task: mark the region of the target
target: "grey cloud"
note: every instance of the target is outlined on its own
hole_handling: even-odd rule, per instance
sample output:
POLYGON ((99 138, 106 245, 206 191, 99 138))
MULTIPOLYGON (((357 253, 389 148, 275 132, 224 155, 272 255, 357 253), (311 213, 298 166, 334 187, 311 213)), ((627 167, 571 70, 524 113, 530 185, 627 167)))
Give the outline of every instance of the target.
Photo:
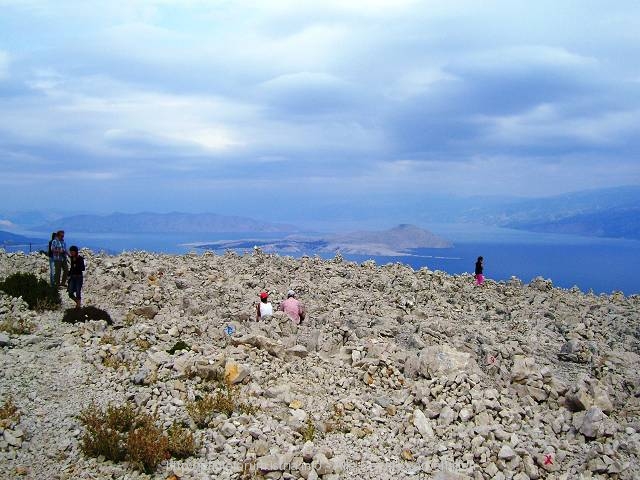
POLYGON ((254 180, 258 198, 283 179, 297 185, 331 188, 331 194, 351 198, 356 184, 366 198, 368 188, 389 189, 389 196, 400 195, 407 185, 453 191, 463 184, 467 190, 477 180, 471 172, 486 158, 492 167, 480 170, 479 177, 508 172, 514 177, 530 172, 543 190, 546 165, 563 171, 555 188, 575 177, 575 186, 595 182, 605 161, 626 171, 627 178, 638 179, 629 158, 637 158, 640 146, 636 117, 640 109, 640 86, 632 59, 637 51, 627 17, 637 18, 637 8, 627 1, 604 7, 598 2, 577 5, 549 2, 443 2, 387 4, 364 12, 336 0, 322 5, 260 3, 247 11, 234 3, 214 6, 205 2, 166 9, 162 1, 147 12, 138 4, 123 10, 124 2, 89 8, 77 1, 56 9, 44 2, 34 9, 14 3, 0 21, 0 30, 6 34, 0 42, 0 141, 6 153, 4 167, 33 174, 33 189, 43 186, 43 172, 73 164, 86 173, 84 179, 102 187, 115 181, 100 174, 111 169, 119 180, 116 198, 133 199, 142 188, 159 188, 189 197, 199 181, 210 186, 197 195, 215 197, 217 190, 232 198, 245 177, 254 180), (577 177, 581 158, 590 158, 585 173, 577 177), (65 18, 74 5, 78 7, 76 17, 65 18), (439 185, 430 179, 439 174, 439 185))

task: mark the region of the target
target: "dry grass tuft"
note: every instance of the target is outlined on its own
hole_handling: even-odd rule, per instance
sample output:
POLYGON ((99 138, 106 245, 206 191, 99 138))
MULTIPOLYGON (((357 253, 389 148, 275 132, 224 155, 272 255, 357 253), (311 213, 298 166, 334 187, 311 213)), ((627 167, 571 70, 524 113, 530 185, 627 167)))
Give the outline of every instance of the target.
POLYGON ((239 412, 251 415, 259 411, 257 407, 241 400, 238 388, 228 382, 220 382, 214 394, 207 394, 199 398, 192 402, 187 403, 186 408, 190 416, 199 428, 206 428, 216 413, 223 413, 229 417, 235 412, 239 412))
POLYGON ((168 450, 173 457, 180 458, 186 458, 195 455, 196 451, 196 444, 192 433, 189 429, 175 423, 167 430, 168 440, 168 450))
POLYGON ((5 399, 4 403, 0 409, 0 428, 10 428, 19 423, 21 415, 19 409, 15 404, 12 397, 10 395, 5 399))
POLYGON ((171 457, 168 449, 169 441, 160 428, 156 426, 151 422, 148 422, 129 433, 126 444, 127 459, 129 460, 134 468, 145 473, 152 473, 160 462, 171 457))
POLYGON ((94 403, 81 412, 79 418, 85 429, 80 449, 87 455, 94 457, 104 456, 106 460, 117 461, 128 460, 133 468, 145 473, 152 473, 163 460, 170 458, 172 454, 182 459, 195 454, 195 443, 191 432, 178 426, 172 426, 166 434, 155 423, 155 419, 149 413, 137 411, 132 404, 128 403, 120 406, 109 405, 105 410, 98 408, 94 403))
POLYGON ((19 335, 28 334, 32 333, 35 329, 35 325, 29 319, 21 318, 16 319, 12 317, 7 317, 4 321, 0 322, 0 330, 10 334, 19 335))

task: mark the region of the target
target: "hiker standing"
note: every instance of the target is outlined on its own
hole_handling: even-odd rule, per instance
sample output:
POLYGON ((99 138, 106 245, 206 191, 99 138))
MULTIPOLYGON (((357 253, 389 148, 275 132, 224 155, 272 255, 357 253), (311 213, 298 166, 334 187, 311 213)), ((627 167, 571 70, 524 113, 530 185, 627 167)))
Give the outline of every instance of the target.
POLYGON ((66 286, 69 269, 67 262, 67 253, 66 244, 64 240, 64 231, 62 229, 56 233, 56 238, 52 241, 51 246, 54 264, 54 280, 55 286, 66 286), (60 279, 61 269, 63 273, 61 282, 60 279))
POLYGON ((76 302, 76 308, 79 309, 81 305, 81 292, 83 284, 83 272, 85 269, 84 258, 78 254, 78 247, 74 245, 69 248, 70 262, 70 276, 68 290, 69 297, 76 302))
POLYGON ((55 265, 52 247, 52 244, 56 237, 57 233, 53 232, 51 235, 51 239, 48 243, 48 252, 50 271, 50 284, 52 287, 56 286, 55 279, 55 265))
POLYGON ((483 268, 483 257, 481 256, 480 255, 477 259, 475 266, 475 273, 476 285, 482 285, 484 281, 483 268))

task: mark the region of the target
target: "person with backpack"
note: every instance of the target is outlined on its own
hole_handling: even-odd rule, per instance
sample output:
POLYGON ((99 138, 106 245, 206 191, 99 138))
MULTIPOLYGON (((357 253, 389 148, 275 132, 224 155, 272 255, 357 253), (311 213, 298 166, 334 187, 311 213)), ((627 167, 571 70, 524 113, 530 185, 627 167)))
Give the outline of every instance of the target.
POLYGON ((76 302, 76 309, 79 309, 81 305, 81 292, 83 284, 83 274, 85 267, 84 258, 78 254, 78 246, 72 245, 69 250, 70 262, 68 292, 69 297, 76 302))

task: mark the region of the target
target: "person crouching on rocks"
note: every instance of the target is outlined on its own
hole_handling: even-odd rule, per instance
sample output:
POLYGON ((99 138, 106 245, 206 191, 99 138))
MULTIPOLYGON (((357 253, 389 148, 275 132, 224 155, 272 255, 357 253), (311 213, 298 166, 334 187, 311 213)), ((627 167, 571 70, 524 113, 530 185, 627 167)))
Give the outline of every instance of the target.
POLYGON ((482 285, 484 281, 483 270, 483 257, 479 256, 477 259, 475 266, 475 273, 476 285, 482 285))
POLYGON ((260 320, 264 317, 273 315, 273 308, 272 303, 268 302, 268 298, 269 294, 265 290, 259 294, 260 298, 260 302, 256 305, 256 321, 260 320))
POLYGON ((289 290, 287 293, 287 299, 280 304, 279 310, 285 312, 295 325, 300 324, 304 320, 305 316, 305 311, 304 307, 300 301, 295 298, 295 291, 289 290))
POLYGON ((81 292, 83 284, 83 272, 85 268, 84 258, 78 254, 78 247, 74 245, 69 248, 70 262, 68 292, 69 297, 76 302, 76 309, 79 309, 81 305, 81 292))

